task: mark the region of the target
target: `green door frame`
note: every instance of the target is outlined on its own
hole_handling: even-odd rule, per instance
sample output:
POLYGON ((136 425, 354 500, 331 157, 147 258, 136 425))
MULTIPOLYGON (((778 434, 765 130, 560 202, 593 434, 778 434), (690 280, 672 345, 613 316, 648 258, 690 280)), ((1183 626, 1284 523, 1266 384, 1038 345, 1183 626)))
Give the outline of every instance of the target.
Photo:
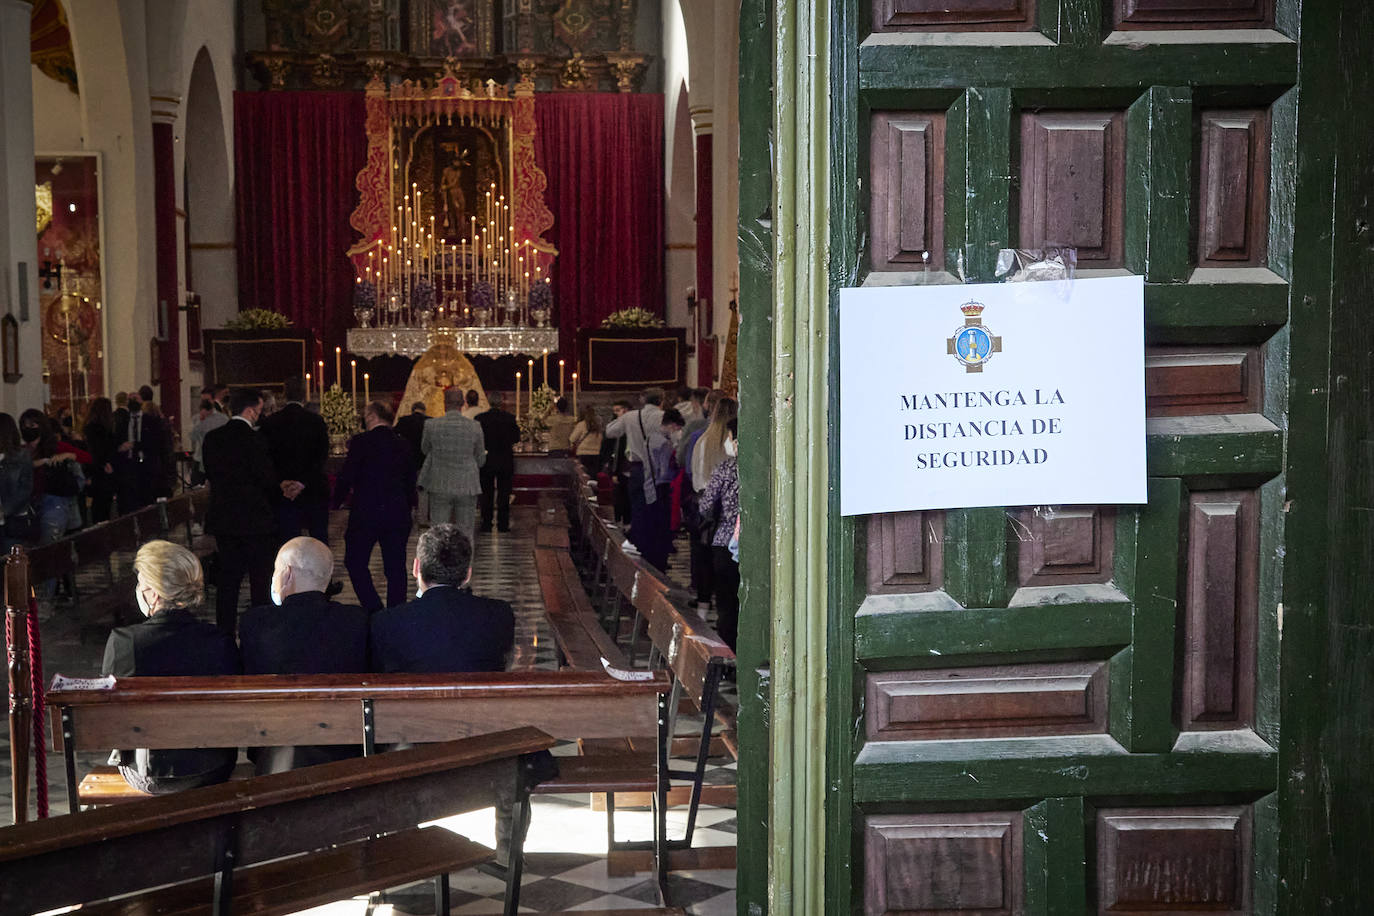
MULTIPOLYGON (((740 639, 739 914, 818 914, 849 909, 852 857, 833 853, 851 840, 849 804, 854 724, 844 721, 854 701, 847 660, 827 659, 827 646, 851 644, 845 598, 854 589, 852 526, 841 525, 830 484, 836 402, 831 292, 857 276, 857 238, 829 238, 830 227, 854 227, 853 148, 831 133, 832 105, 852 104, 854 3, 819 0, 741 0, 740 99, 741 404, 742 604, 740 639)), ((1279 832, 1275 862, 1280 914, 1350 913, 1374 902, 1374 871, 1365 867, 1367 832, 1374 819, 1374 717, 1367 712, 1374 687, 1374 321, 1367 314, 1374 297, 1374 136, 1358 102, 1374 98, 1374 3, 1306 0, 1288 27, 1302 37, 1293 200, 1290 335, 1289 419, 1283 463, 1287 486, 1280 648, 1279 832)))

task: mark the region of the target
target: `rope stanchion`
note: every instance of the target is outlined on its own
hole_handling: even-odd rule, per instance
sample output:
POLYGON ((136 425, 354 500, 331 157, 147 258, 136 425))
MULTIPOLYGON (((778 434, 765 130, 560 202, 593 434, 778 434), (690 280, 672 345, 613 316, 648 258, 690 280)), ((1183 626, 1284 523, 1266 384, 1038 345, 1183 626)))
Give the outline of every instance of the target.
POLYGON ((46 707, 37 600, 31 591, 28 606, 28 624, 32 709, 33 748, 35 767, 35 784, 38 818, 49 818, 49 807, 45 727, 46 707))
POLYGON ((10 746, 10 780, 13 824, 22 824, 28 821, 29 747, 33 736, 31 715, 33 683, 29 656, 30 606, 24 601, 31 596, 28 579, 28 560, 22 548, 16 546, 6 558, 4 565, 5 658, 7 671, 8 703, 8 727, 10 746))

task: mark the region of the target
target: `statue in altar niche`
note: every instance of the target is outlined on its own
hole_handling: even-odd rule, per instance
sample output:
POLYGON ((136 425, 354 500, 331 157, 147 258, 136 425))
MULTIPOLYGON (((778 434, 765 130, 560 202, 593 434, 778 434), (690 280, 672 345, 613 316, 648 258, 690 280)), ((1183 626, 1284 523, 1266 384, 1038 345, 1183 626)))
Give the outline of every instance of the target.
POLYGON ((444 415, 444 391, 449 388, 457 388, 463 391, 477 390, 479 398, 479 407, 486 409, 488 404, 484 389, 470 360, 448 341, 440 339, 419 358, 412 369, 401 403, 402 413, 409 412, 409 406, 418 401, 424 401, 428 417, 436 417, 444 415))
POLYGON ((416 215, 422 228, 428 229, 432 220, 437 239, 452 246, 470 237, 473 217, 481 226, 487 223, 486 193, 494 183, 499 193, 509 195, 506 165, 510 154, 508 136, 504 130, 480 124, 435 124, 423 126, 402 139, 406 168, 402 188, 415 184, 422 192, 420 210, 416 215))

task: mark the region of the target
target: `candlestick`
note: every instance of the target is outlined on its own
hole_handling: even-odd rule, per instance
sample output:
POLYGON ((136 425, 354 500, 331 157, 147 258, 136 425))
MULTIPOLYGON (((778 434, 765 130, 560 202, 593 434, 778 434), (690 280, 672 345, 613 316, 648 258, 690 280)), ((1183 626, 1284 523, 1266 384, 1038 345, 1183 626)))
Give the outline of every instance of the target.
POLYGON ((548 356, 549 350, 545 348, 542 355, 543 384, 548 387, 548 356))
POLYGON ((336 347, 336 384, 341 385, 342 378, 341 369, 341 347, 336 347))
POLYGON ((573 412, 575 416, 577 415, 578 391, 578 372, 573 372, 571 376, 573 388, 573 412))
POLYGON ((310 372, 304 375, 306 386, 306 391, 305 402, 310 403, 311 383, 312 377, 310 372))
POLYGON ((560 359, 558 363, 559 367, 559 383, 558 390, 560 399, 564 396, 564 376, 565 360, 560 359))
POLYGON ((515 391, 515 417, 518 422, 520 415, 520 407, 521 385, 522 374, 517 371, 515 375, 516 382, 515 391))
POLYGON ((534 359, 528 359, 528 379, 530 400, 531 414, 533 411, 533 400, 532 400, 534 388, 534 359))
POLYGON ((365 372, 363 376, 365 393, 364 404, 371 404, 370 393, 370 374, 365 372))
POLYGON ((321 397, 321 399, 326 388, 325 381, 325 364, 323 360, 318 360, 318 377, 321 397))
POLYGON ((351 378, 350 393, 353 397, 353 398, 356 403, 357 360, 350 360, 351 372, 351 378))

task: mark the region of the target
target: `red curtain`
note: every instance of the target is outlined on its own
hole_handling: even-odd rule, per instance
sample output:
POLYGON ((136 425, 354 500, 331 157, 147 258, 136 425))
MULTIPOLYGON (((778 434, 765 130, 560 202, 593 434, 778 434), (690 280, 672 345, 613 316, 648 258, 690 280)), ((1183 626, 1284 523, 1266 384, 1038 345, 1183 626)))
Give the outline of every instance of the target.
POLYGON ((661 315, 664 308, 664 169, 663 154, 664 100, 662 94, 544 94, 536 97, 536 160, 549 179, 545 197, 556 222, 546 237, 561 251, 553 269, 553 289, 561 333, 560 352, 573 354, 577 327, 594 327, 612 311, 637 306, 661 315))
POLYGON ((358 238, 348 221, 359 200, 354 180, 366 161, 363 93, 285 92, 236 92, 234 113, 240 307, 274 309, 290 317, 298 328, 311 328, 329 349, 344 342, 345 332, 352 324, 353 270, 345 254, 358 238))

